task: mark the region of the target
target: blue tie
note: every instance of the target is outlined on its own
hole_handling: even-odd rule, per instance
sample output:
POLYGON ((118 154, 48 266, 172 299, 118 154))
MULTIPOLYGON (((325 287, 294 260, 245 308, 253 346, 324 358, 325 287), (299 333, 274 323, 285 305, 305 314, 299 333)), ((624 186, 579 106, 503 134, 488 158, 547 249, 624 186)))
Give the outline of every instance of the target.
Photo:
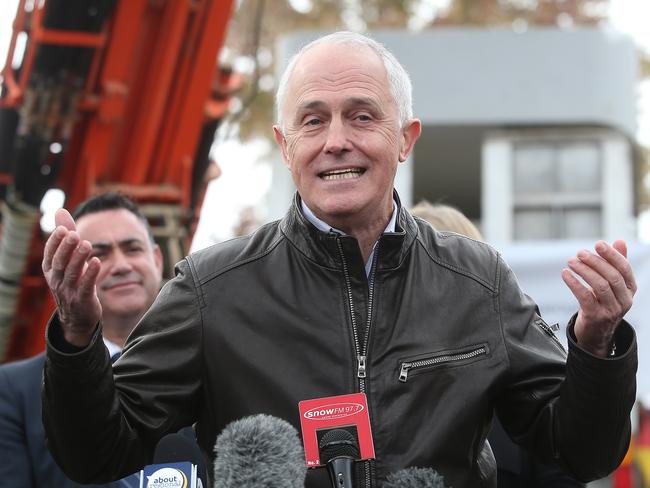
POLYGON ((111 361, 111 363, 113 363, 118 360, 122 353, 119 351, 112 355, 110 359, 111 361))

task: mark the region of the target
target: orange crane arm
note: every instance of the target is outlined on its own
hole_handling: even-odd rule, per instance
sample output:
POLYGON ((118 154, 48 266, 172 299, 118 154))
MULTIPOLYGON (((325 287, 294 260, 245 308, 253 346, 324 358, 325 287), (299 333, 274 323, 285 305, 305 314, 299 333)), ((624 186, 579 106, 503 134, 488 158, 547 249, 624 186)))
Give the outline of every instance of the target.
POLYGON ((59 187, 65 194, 68 209, 95 193, 111 189, 124 192, 155 212, 154 219, 172 219, 177 234, 164 236, 168 240, 183 240, 186 248, 196 214, 201 204, 208 153, 214 132, 226 110, 228 96, 242 83, 238 75, 217 66, 217 57, 224 41, 233 0, 43 0, 39 2, 20 1, 13 27, 13 34, 0 88, 0 195, 5 201, 0 234, 0 294, 13 297, 0 307, 0 361, 30 356, 43 349, 43 328, 54 307, 39 267, 45 237, 38 226, 39 204, 46 190, 59 187), (28 37, 21 67, 11 67, 19 36, 28 37), (22 239, 26 252, 17 260, 3 255, 3 242, 18 248, 22 239), (20 233, 13 222, 21 223, 20 233))

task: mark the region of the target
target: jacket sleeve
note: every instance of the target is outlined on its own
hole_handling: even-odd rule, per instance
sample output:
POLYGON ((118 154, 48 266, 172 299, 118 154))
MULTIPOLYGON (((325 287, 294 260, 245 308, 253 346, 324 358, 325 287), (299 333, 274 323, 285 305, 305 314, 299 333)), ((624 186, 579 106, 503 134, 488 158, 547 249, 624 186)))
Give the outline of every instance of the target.
POLYGON ((530 459, 531 469, 534 479, 534 484, 533 488, 543 488, 547 487, 560 488, 585 488, 586 484, 569 475, 558 463, 542 463, 531 457, 530 459))
POLYGON ((572 338, 573 318, 568 328, 569 340, 568 358, 563 348, 540 316, 534 302, 522 293, 511 270, 503 262, 499 268, 499 292, 497 303, 509 365, 507 379, 497 398, 497 413, 506 430, 515 441, 525 445, 545 461, 557 460, 578 479, 585 482, 606 476, 620 464, 626 452, 630 438, 630 412, 635 400, 636 390, 635 377, 637 362, 635 334, 630 325, 623 320, 615 334, 618 355, 609 359, 596 357, 581 349, 572 338))
POLYGON ((196 416, 201 390, 202 325, 199 296, 187 261, 182 261, 177 267, 177 277, 165 285, 149 311, 143 317, 130 336, 120 359, 112 367, 98 328, 89 346, 81 351, 70 351, 71 346, 64 342, 56 314, 47 328, 47 355, 44 372, 43 401, 43 419, 50 449, 57 462, 71 479, 82 482, 104 483, 134 472, 151 461, 155 445, 161 437, 193 422, 196 416))
POLYGON ((1 366, 0 371, 0 457, 4 462, 0 462, 0 476, 3 486, 17 486, 30 487, 34 486, 27 442, 27 436, 24 413, 22 409, 23 403, 10 378, 6 366, 1 366))

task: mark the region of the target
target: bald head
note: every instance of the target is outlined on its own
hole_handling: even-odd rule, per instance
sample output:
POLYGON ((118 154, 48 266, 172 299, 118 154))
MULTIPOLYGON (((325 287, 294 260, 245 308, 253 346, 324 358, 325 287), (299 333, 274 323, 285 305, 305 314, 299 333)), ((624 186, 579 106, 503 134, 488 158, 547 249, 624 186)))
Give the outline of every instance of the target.
MULTIPOLYGON (((348 46, 352 49, 366 49, 375 54, 383 65, 386 74, 389 90, 398 111, 400 123, 403 127, 413 116, 412 103, 412 86, 408 74, 392 53, 379 43, 365 36, 356 33, 343 31, 322 37, 306 45, 295 55, 290 60, 280 80, 276 96, 276 108, 277 124, 281 130, 285 130, 285 106, 288 94, 292 92, 291 87, 291 80, 297 67, 300 68, 304 56, 316 47, 325 48, 329 46, 343 45, 348 46)), ((331 64, 336 67, 337 59, 332 55, 331 64)))

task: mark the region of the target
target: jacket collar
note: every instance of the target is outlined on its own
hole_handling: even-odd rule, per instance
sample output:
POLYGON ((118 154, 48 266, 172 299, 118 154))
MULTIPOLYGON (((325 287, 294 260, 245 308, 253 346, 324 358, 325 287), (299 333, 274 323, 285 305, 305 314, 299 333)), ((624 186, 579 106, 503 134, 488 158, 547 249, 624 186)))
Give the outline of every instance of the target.
MULTIPOLYGON (((319 264, 331 268, 340 269, 343 265, 341 251, 345 257, 347 266, 352 269, 364 269, 364 265, 356 238, 349 236, 343 236, 334 232, 324 232, 316 228, 302 213, 300 195, 296 192, 291 207, 280 223, 280 228, 282 232, 300 252, 319 264)), ((402 206, 398 194, 394 191, 394 199, 398 206, 395 233, 384 233, 380 238, 378 246, 377 269, 384 270, 397 268, 405 258, 417 235, 417 227, 413 218, 402 206)))

